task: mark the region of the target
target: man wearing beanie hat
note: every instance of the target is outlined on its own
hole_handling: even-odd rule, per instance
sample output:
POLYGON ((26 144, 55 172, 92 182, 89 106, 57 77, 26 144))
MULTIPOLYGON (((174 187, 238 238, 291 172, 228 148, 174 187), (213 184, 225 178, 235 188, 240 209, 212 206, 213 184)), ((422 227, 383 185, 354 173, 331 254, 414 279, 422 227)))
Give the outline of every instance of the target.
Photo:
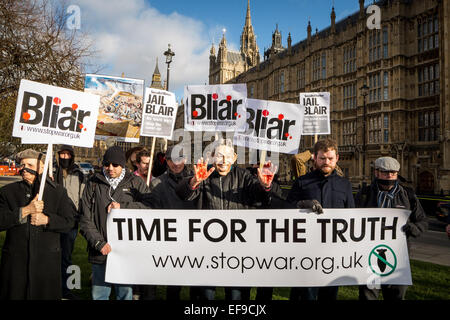
POLYGON ((68 197, 65 189, 46 178, 42 201, 38 200, 39 187, 42 176, 45 158, 43 154, 29 148, 17 155, 22 181, 11 183, 0 189, 0 231, 6 230, 6 239, 3 247, 0 268, 0 300, 23 300, 34 299, 57 300, 61 299, 61 269, 60 234, 69 231, 73 226, 76 212, 72 202, 68 197))
MULTIPOLYGON (((363 208, 403 208, 411 211, 407 224, 402 229, 405 233, 407 237, 418 237, 426 230, 428 225, 425 213, 419 201, 411 188, 400 185, 398 180, 400 168, 399 162, 395 159, 391 157, 379 157, 374 164, 374 172, 375 178, 370 186, 363 187, 357 195, 355 201, 356 207, 363 208)), ((377 300, 381 290, 382 291, 384 300, 403 300, 406 294, 407 286, 403 285, 381 285, 381 289, 379 288, 370 289, 366 286, 360 286, 359 291, 359 296, 360 300, 377 300)))
POLYGON ((84 175, 77 164, 75 162, 75 154, 72 146, 66 145, 61 145, 56 155, 56 161, 57 163, 55 175, 55 182, 66 189, 69 197, 75 205, 77 212, 75 227, 67 233, 61 233, 61 247, 62 263, 61 267, 62 275, 62 293, 64 299, 74 300, 78 299, 70 290, 67 286, 67 280, 69 276, 67 272, 67 268, 72 265, 72 254, 76 237, 78 233, 79 214, 80 202, 85 185, 84 180, 84 175))
MULTIPOLYGON (((112 284, 105 282, 106 260, 109 253, 114 249, 107 242, 106 224, 107 216, 111 209, 128 208, 126 209, 148 208, 140 202, 142 195, 148 192, 148 188, 142 179, 132 174, 126 167, 126 161, 125 154, 119 146, 113 146, 106 151, 103 157, 103 167, 101 173, 96 173, 90 177, 86 184, 82 198, 82 214, 80 224, 80 232, 86 239, 88 243, 88 259, 92 266, 92 298, 95 300, 108 300, 111 292, 111 288, 112 284)), ((124 285, 114 284, 116 296, 117 300, 132 300, 132 289, 131 285, 124 285)))

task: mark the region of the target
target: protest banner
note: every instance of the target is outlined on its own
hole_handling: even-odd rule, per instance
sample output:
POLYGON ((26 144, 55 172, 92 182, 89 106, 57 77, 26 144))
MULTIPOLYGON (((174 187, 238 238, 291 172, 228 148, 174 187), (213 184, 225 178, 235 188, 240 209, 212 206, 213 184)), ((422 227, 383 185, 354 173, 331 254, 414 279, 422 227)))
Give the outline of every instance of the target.
POLYGON ((272 151, 290 154, 297 154, 300 141, 304 115, 299 105, 295 104, 253 99, 247 99, 246 122, 245 131, 241 133, 235 133, 233 140, 235 145, 261 150, 272 151))
POLYGON ((142 104, 144 89, 144 80, 102 75, 86 74, 84 91, 101 96, 100 105, 95 138, 102 141, 111 136, 116 137, 116 141, 133 142, 139 142, 140 131, 142 112, 142 104))
POLYGON ((177 102, 174 94, 168 91, 151 88, 145 88, 144 105, 142 112, 141 136, 151 136, 153 138, 150 156, 150 161, 146 183, 149 185, 153 161, 156 139, 157 137, 167 139, 172 139, 173 131, 176 119, 177 111, 177 102))
POLYGON ((195 85, 185 86, 184 93, 185 119, 185 130, 190 131, 243 131, 245 124, 245 116, 246 112, 245 108, 247 95, 247 91, 246 84, 228 84, 226 85, 195 85))
POLYGON ((331 133, 330 124, 330 92, 310 92, 308 93, 300 93, 300 105, 304 112, 303 130, 302 133, 304 135, 327 135, 331 133))
POLYGON ((82 147, 92 147, 94 142, 95 128, 98 114, 99 100, 98 96, 82 92, 26 80, 22 80, 19 89, 12 136, 22 138, 22 143, 43 144, 65 144, 82 147))
POLYGON ((397 284, 408 285, 412 283, 406 237, 401 228, 406 224, 410 211, 402 209, 324 209, 324 214, 316 215, 308 211, 295 209, 269 210, 181 210, 112 209, 107 218, 108 242, 113 250, 108 255, 106 271, 106 282, 124 284, 207 286, 242 286, 261 287, 330 286, 380 284, 397 284))
POLYGON ((177 111, 177 107, 178 107, 174 93, 162 90, 151 88, 146 88, 144 98, 144 106, 142 112, 142 122, 140 135, 145 136, 164 138, 171 140, 176 119, 177 111))

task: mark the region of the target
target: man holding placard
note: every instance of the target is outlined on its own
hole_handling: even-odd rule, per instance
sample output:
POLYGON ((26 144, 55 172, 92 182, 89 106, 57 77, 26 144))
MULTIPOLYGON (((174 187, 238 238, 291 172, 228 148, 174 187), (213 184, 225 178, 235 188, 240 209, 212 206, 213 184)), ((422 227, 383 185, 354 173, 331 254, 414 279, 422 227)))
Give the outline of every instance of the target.
MULTIPOLYGON (((85 188, 82 199, 82 215, 80 223, 81 232, 88 242, 89 254, 88 260, 92 265, 92 296, 94 300, 108 300, 111 292, 112 284, 105 282, 106 263, 107 255, 113 250, 107 241, 106 226, 107 215, 113 208, 117 209, 124 208, 148 208, 140 202, 139 202, 143 194, 149 191, 142 179, 134 175, 126 169, 126 161, 125 154, 121 148, 117 146, 113 146, 106 151, 103 158, 103 168, 102 173, 97 173, 90 178, 85 188)), ((114 285, 117 299, 120 300, 132 300, 132 287, 129 285, 114 285)))
MULTIPOLYGON (((199 159, 197 165, 194 165, 194 176, 186 178, 179 183, 177 187, 177 193, 181 199, 194 201, 195 206, 199 209, 244 209, 253 208, 256 203, 259 202, 266 204, 270 203, 270 192, 276 168, 269 163, 262 170, 258 168, 258 178, 256 179, 250 174, 248 170, 234 166, 237 156, 230 140, 227 139, 222 141, 214 150, 211 156, 213 157, 213 166, 208 169, 208 160, 199 159)), ((250 288, 227 288, 225 290, 227 300, 249 300, 250 288)), ((191 289, 191 299, 199 298, 209 300, 214 300, 215 294, 215 289, 210 287, 200 289, 197 297, 192 295, 193 291, 191 289)))
MULTIPOLYGON (((342 177, 337 174, 336 169, 339 158, 337 143, 330 139, 324 139, 317 142, 314 146, 314 171, 306 174, 300 177, 295 181, 291 190, 287 198, 288 203, 296 204, 299 209, 310 209, 317 213, 323 213, 323 208, 354 208, 355 206, 351 184, 347 179, 342 177)), ((338 286, 332 287, 316 287, 292 288, 291 293, 291 300, 337 300, 338 286)))
POLYGON ((12 183, 0 189, 0 231, 6 230, 6 239, 2 251, 2 257, 0 271, 0 299, 22 300, 37 299, 54 300, 61 299, 61 264, 60 233, 67 232, 73 227, 76 210, 63 187, 57 185, 47 178, 42 201, 38 201, 38 193, 44 165, 44 154, 31 149, 27 149, 17 155, 20 165, 20 173, 24 181, 12 183))
MULTIPOLYGON (((398 176, 400 169, 400 165, 398 161, 391 157, 379 157, 374 164, 374 172, 375 178, 371 185, 362 188, 356 197, 356 206, 362 208, 405 208, 411 210, 411 214, 407 223, 402 229, 405 233, 407 237, 418 237, 426 230, 428 225, 425 213, 413 190, 408 187, 399 184, 398 176)), ((359 300, 378 300, 381 291, 385 300, 403 300, 405 296, 408 285, 382 285, 376 288, 365 286, 359 286, 359 300)))

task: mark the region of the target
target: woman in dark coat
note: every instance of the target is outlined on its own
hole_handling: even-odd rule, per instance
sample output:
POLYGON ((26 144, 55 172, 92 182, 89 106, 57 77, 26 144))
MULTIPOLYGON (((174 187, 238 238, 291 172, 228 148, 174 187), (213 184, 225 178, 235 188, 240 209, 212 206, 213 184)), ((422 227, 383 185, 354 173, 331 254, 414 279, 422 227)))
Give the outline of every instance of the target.
POLYGON ((64 188, 47 179, 42 201, 37 201, 37 195, 40 183, 40 175, 43 169, 42 154, 28 148, 18 155, 22 166, 21 173, 23 181, 12 183, 0 188, 0 231, 6 230, 6 238, 2 250, 0 269, 0 300, 34 300, 39 299, 52 300, 61 299, 61 270, 60 233, 69 231, 74 225, 75 209, 64 188))

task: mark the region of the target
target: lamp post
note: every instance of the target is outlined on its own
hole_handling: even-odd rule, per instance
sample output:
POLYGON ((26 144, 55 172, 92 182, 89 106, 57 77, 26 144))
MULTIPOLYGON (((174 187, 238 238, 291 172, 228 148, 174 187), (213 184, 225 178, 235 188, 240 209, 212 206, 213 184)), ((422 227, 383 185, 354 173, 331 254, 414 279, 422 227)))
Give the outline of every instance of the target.
POLYGON ((366 119, 367 115, 366 104, 366 96, 368 95, 369 87, 364 83, 362 87, 360 88, 361 94, 363 97, 363 151, 362 174, 363 176, 362 180, 363 187, 365 184, 365 172, 366 152, 366 119))
POLYGON ((168 44, 168 50, 165 51, 164 54, 166 56, 167 72, 166 90, 168 91, 169 89, 169 80, 170 64, 172 61, 172 59, 175 54, 171 49, 170 46, 170 44, 168 44))

